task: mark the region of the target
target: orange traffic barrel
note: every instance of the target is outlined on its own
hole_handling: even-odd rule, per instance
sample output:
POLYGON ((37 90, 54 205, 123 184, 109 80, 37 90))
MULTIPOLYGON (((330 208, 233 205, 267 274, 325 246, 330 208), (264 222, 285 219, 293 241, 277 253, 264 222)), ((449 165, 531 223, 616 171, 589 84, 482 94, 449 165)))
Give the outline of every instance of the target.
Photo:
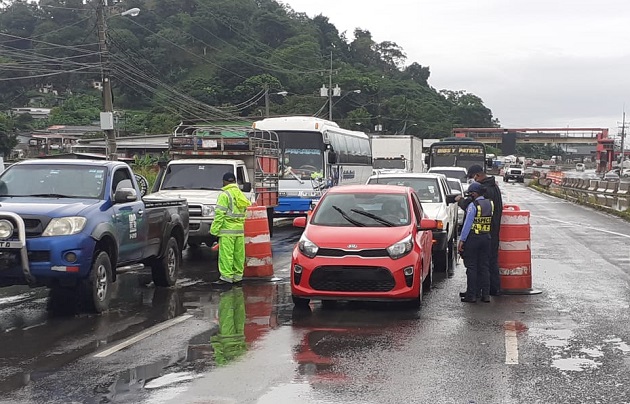
POLYGON ((499 238, 498 264, 500 273, 501 293, 504 294, 525 295, 542 293, 532 288, 531 240, 530 221, 530 212, 526 210, 521 210, 517 205, 511 204, 507 204, 503 207, 499 238))
POLYGON ((244 277, 249 278, 273 277, 273 265, 271 244, 269 226, 269 222, 267 216, 267 210, 265 206, 250 206, 247 209, 244 227, 245 239, 245 260, 244 277))

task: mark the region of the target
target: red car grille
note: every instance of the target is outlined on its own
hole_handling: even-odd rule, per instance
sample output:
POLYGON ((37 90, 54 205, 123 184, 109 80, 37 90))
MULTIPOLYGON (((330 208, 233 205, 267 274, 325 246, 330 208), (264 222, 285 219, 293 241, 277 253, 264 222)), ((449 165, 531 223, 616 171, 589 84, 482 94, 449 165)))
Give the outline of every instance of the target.
POLYGON ((390 271, 386 268, 382 267, 360 266, 322 266, 316 268, 311 275, 309 281, 311 288, 315 290, 326 291, 361 292, 387 292, 392 290, 395 286, 395 281, 390 271))
POLYGON ((326 248, 320 248, 317 254, 318 256, 333 257, 342 257, 350 255, 363 257, 365 258, 390 257, 386 249, 376 249, 354 250, 349 250, 326 248))

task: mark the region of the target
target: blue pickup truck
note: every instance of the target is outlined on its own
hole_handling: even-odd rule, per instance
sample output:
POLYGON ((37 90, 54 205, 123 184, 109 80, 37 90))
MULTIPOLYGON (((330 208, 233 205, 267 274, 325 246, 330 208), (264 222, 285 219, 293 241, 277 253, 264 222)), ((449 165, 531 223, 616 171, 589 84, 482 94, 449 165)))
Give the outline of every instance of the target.
POLYGON ((109 161, 64 160, 27 160, 10 166, 0 176, 0 287, 15 285, 45 286, 60 292, 68 292, 91 310, 101 312, 108 309, 112 291, 112 282, 116 282, 117 268, 151 266, 154 285, 164 287, 173 286, 176 282, 181 262, 181 253, 188 240, 188 207, 185 199, 156 199, 142 198, 135 176, 126 163, 109 161))

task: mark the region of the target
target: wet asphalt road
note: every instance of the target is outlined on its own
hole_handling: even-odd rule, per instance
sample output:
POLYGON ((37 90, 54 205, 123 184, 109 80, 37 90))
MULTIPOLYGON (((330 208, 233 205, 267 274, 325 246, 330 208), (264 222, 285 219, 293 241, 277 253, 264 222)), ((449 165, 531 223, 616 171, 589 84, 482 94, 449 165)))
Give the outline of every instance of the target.
POLYGON ((630 227, 621 219, 532 191, 519 184, 502 184, 504 199, 532 212, 533 286, 544 293, 534 296, 496 296, 491 303, 463 304, 456 294, 465 286, 465 272, 460 264, 451 280, 438 275, 419 312, 391 304, 351 304, 325 310, 315 301, 310 312, 293 311, 288 280, 291 249, 300 232, 290 226, 278 227, 273 239, 275 282, 248 281, 241 290, 224 293, 211 290, 208 283, 217 278, 216 262, 207 249, 185 252, 184 269, 177 289, 155 290, 143 272, 120 275, 112 310, 102 316, 76 313, 42 289, 0 288, 0 401, 46 403, 277 403, 630 403, 630 314, 630 227), (230 325, 219 313, 219 307, 244 307, 245 316, 231 320, 241 337, 226 342, 216 339, 218 324, 230 325))

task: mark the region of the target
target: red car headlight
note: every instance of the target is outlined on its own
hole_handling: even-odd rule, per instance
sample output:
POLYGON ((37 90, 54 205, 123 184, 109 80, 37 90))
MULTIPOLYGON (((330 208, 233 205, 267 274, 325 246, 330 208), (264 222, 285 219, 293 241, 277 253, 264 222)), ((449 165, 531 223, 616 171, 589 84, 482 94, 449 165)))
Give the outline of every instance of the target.
POLYGON ((309 258, 314 258, 317 254, 319 247, 303 235, 300 239, 298 243, 298 248, 300 252, 304 255, 309 258))
POLYGON ((411 234, 398 242, 393 244, 386 249, 391 258, 395 260, 403 257, 409 253, 413 248, 413 239, 411 234))

